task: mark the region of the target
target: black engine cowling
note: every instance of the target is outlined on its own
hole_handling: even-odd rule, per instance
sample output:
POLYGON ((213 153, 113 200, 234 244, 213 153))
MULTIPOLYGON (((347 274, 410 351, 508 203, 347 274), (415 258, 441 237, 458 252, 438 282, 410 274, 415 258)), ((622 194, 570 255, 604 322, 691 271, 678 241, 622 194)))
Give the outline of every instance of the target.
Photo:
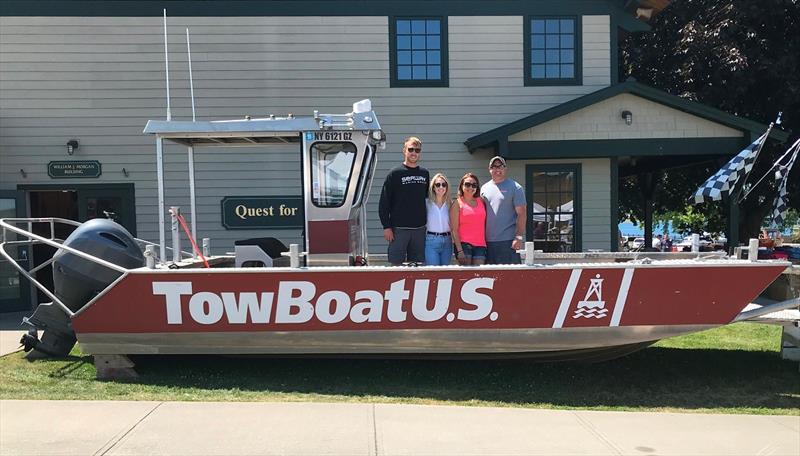
MULTIPOLYGON (((77 311, 122 275, 122 273, 61 249, 53 256, 53 293, 73 312, 77 311)), ((141 268, 145 263, 143 255, 131 234, 120 225, 108 219, 93 219, 83 224, 64 241, 65 245, 117 265, 127 268, 141 268)), ((27 351, 33 349, 46 355, 62 357, 69 354, 76 340, 68 315, 52 303, 41 303, 26 321, 35 328, 23 337, 21 341, 27 351), (40 340, 35 329, 45 330, 40 340)))
MULTIPOLYGON (((78 310, 120 276, 120 272, 70 253, 62 249, 54 255, 53 270, 54 293, 68 307, 73 311, 78 310)), ((122 226, 108 219, 93 219, 81 225, 65 240, 64 245, 126 268, 136 268, 144 266, 145 262, 143 255, 133 236, 122 226)))

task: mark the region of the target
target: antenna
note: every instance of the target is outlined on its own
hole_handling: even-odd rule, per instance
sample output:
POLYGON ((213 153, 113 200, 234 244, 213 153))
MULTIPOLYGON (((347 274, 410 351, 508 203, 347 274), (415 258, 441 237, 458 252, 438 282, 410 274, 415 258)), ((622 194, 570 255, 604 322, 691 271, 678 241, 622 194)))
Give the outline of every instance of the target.
POLYGON ((171 115, 170 98, 169 75, 169 62, 168 57, 167 34, 167 14, 166 9, 163 9, 164 36, 165 61, 166 63, 166 79, 167 111, 167 121, 170 121, 172 117, 171 115))
POLYGON ((193 87, 192 69, 191 50, 190 45, 189 28, 186 28, 186 37, 188 58, 189 78, 190 89, 190 93, 192 109, 192 117, 193 123, 196 119, 195 112, 195 103, 193 87))

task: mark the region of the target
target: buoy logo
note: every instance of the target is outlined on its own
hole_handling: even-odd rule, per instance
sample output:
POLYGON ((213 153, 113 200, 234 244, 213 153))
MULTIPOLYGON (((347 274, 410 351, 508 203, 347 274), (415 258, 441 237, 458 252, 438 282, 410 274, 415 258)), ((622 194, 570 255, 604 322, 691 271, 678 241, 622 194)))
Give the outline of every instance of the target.
POLYGON ((590 285, 583 300, 577 302, 577 308, 572 317, 573 319, 582 318, 592 318, 601 319, 607 316, 608 311, 605 307, 605 302, 602 298, 602 287, 603 279, 600 274, 596 274, 595 278, 590 278, 590 285))

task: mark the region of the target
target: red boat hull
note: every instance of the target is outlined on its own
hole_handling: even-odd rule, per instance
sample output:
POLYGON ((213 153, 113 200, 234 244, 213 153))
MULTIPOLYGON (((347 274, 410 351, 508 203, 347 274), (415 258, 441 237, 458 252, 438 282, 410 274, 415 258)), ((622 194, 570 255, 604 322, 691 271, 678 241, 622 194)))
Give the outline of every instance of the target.
POLYGON ((72 324, 84 351, 95 354, 180 353, 346 354, 439 353, 487 354, 568 351, 635 345, 730 323, 740 311, 785 269, 785 265, 731 261, 663 262, 646 265, 626 263, 537 267, 347 268, 199 270, 136 270, 124 275, 73 317, 72 324))

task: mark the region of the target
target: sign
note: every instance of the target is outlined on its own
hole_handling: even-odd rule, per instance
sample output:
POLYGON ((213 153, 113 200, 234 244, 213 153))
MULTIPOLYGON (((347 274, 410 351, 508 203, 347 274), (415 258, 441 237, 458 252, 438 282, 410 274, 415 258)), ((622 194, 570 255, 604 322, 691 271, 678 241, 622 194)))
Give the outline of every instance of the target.
POLYGON ((48 163, 48 176, 55 179, 62 178, 97 178, 102 174, 102 170, 100 162, 95 160, 87 161, 52 161, 48 163))
POLYGON ((296 196, 271 196, 267 197, 249 196, 230 196, 222 199, 221 203, 222 213, 222 223, 225 228, 230 230, 239 229, 257 229, 261 228, 280 229, 304 228, 303 198, 296 196))

